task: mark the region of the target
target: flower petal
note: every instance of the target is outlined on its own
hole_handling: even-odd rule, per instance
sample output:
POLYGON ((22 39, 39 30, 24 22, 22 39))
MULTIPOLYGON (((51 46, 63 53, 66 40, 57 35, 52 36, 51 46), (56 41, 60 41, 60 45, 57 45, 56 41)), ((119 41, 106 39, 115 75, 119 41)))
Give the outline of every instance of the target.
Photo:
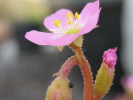
POLYGON ((33 30, 34 31, 27 32, 25 36, 25 38, 34 43, 40 45, 45 45, 60 46, 64 46, 68 45, 74 41, 79 35, 77 34, 72 34, 64 35, 57 33, 46 33, 33 30))
POLYGON ((99 17, 100 9, 95 15, 91 16, 90 16, 88 20, 84 26, 80 31, 79 33, 80 35, 85 34, 89 32, 96 27, 99 17))
POLYGON ((62 27, 65 28, 66 28, 67 24, 67 19, 66 14, 68 13, 72 13, 70 10, 66 9, 62 9, 60 10, 59 10, 53 14, 49 16, 44 19, 44 26, 46 26, 46 28, 50 30, 54 29, 58 29, 57 28, 54 24, 55 19, 56 20, 60 20, 61 22, 62 27))
POLYGON ((25 38, 34 43, 40 45, 47 45, 48 44, 45 40, 48 38, 46 37, 50 37, 53 35, 51 34, 47 34, 49 33, 40 32, 35 30, 31 30, 33 31, 28 32, 25 34, 25 38))
POLYGON ((117 58, 116 51, 117 53, 117 47, 113 49, 108 49, 108 50, 104 52, 103 57, 103 62, 107 64, 109 68, 114 68, 116 64, 117 58))
POLYGON ((79 22, 85 22, 92 16, 96 14, 99 10, 99 0, 96 1, 91 3, 87 3, 83 9, 80 14, 81 18, 80 17, 79 22))
POLYGON ((85 34, 89 32, 94 28, 95 28, 98 21, 101 8, 99 10, 99 0, 98 0, 93 3, 88 3, 84 8, 80 14, 81 18, 79 19, 79 23, 82 23, 84 25, 80 32, 78 33, 81 34, 85 34))

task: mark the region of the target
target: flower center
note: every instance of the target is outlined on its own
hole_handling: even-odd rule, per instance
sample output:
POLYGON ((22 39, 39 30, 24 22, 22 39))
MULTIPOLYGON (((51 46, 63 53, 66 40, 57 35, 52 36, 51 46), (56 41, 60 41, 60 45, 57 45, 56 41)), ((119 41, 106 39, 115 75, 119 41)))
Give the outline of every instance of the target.
POLYGON ((67 22, 67 26, 68 24, 67 28, 63 29, 62 25, 60 24, 62 23, 61 20, 55 20, 54 23, 55 26, 59 28, 55 30, 55 32, 69 34, 74 34, 78 33, 81 28, 80 22, 79 24, 78 21, 80 19, 80 15, 76 12, 74 16, 73 14, 69 12, 69 13, 66 14, 67 22))
POLYGON ((73 29, 69 29, 66 33, 67 34, 75 34, 79 32, 79 30, 74 28, 73 29))

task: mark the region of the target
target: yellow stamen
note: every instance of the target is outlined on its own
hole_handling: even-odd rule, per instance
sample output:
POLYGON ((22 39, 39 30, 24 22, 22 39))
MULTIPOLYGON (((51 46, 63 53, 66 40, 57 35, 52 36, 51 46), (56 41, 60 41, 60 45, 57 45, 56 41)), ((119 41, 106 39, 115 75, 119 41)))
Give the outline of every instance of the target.
POLYGON ((70 25, 73 23, 73 20, 72 20, 74 17, 72 13, 67 13, 66 18, 67 16, 67 24, 70 25))
POLYGON ((69 25, 71 25, 73 21, 69 19, 67 21, 68 26, 69 25))
POLYGON ((71 13, 67 13, 67 16, 66 14, 67 19, 70 19, 74 18, 73 14, 71 13))
POLYGON ((61 21, 60 20, 56 20, 55 19, 54 24, 56 27, 60 27, 61 25, 61 21))
POLYGON ((75 14, 75 19, 79 19, 79 15, 77 11, 75 14))

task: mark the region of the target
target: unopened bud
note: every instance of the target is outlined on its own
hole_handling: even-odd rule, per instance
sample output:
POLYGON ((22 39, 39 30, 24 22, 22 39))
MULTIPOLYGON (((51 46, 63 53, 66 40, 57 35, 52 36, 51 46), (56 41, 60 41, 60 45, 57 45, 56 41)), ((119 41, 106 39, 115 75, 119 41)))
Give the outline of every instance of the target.
POLYGON ((71 100, 71 88, 69 84, 69 80, 66 78, 58 76, 51 84, 48 89, 46 95, 46 99, 44 100, 71 100))
POLYGON ((95 97, 96 98, 98 98, 95 100, 98 100, 102 98, 109 90, 112 84, 112 83, 114 76, 114 70, 115 72, 114 68, 117 60, 117 56, 116 54, 117 48, 113 49, 110 49, 104 52, 103 57, 103 61, 99 70, 97 74, 94 87, 95 97))

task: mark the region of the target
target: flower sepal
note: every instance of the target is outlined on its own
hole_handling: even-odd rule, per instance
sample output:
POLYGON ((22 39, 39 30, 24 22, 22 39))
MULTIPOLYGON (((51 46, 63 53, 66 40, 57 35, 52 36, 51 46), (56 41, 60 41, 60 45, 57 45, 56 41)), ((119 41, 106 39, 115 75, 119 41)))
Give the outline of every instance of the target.
POLYGON ((77 46, 80 47, 82 47, 83 41, 83 36, 81 34, 76 40, 75 39, 73 43, 77 46))
POLYGON ((57 46, 57 49, 61 52, 64 48, 64 46, 57 46))
POLYGON ((114 75, 114 69, 110 74, 109 68, 107 64, 103 62, 101 65, 101 66, 97 74, 94 86, 95 98, 101 99, 105 94, 109 91, 112 84, 113 79, 114 75))

